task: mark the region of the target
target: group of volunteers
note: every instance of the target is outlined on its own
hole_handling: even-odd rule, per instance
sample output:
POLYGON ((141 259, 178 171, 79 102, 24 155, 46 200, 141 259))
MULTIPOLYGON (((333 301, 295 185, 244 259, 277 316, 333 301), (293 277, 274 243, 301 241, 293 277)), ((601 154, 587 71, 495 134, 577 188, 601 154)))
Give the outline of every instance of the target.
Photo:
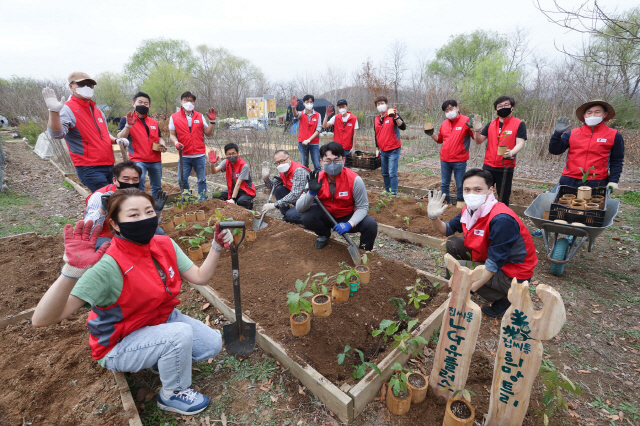
MULTIPOLYGON (((91 309, 87 321, 91 354, 103 368, 133 373, 147 368, 158 374, 162 383, 157 399, 158 408, 190 416, 206 409, 210 399, 191 387, 191 363, 217 356, 223 346, 220 332, 177 311, 182 278, 196 285, 207 285, 215 272, 221 252, 234 240, 230 232, 216 225, 210 253, 198 268, 157 225, 168 196, 161 188, 162 165, 160 155, 167 149, 157 122, 148 115, 152 99, 141 91, 132 98, 132 111, 120 120, 117 138, 108 134, 107 119, 91 99, 96 82, 83 72, 73 72, 69 77, 70 100, 58 100, 52 89, 42 90, 49 113, 48 131, 52 137, 65 139, 80 181, 90 189, 83 221, 64 227, 65 262, 60 275, 43 296, 33 314, 32 325, 40 327, 56 324, 84 307, 91 309), (112 143, 127 148, 131 160, 115 164, 112 143), (152 193, 143 192, 147 171, 152 193)), ((516 155, 523 147, 527 138, 525 123, 512 116, 516 100, 502 95, 493 103, 498 117, 483 126, 480 116, 461 116, 456 100, 446 100, 442 106, 445 118, 437 134, 426 131, 441 147, 442 190, 428 196, 427 212, 436 230, 447 236, 446 251, 465 264, 485 265, 485 271, 470 289, 491 303, 481 309, 489 317, 501 317, 510 305, 507 296, 512 280, 531 280, 537 259, 533 238, 518 215, 508 207, 516 155), (449 189, 452 172, 457 185, 457 199, 466 202, 460 214, 446 223, 439 219, 450 203, 449 189), (478 144, 487 141, 483 169, 466 169, 471 138, 478 144), (497 200, 493 189, 503 187, 504 191, 497 200), (498 154, 498 145, 506 145, 506 153, 498 154)), ((301 225, 317 234, 315 249, 323 249, 329 244, 331 233, 360 233, 359 248, 372 251, 378 230, 377 222, 368 214, 369 202, 365 185, 361 177, 345 165, 357 139, 358 118, 349 111, 346 99, 337 101, 338 114, 329 106, 323 119, 313 108, 314 96, 304 95, 300 112, 298 97, 291 98, 293 115, 299 121, 298 145, 302 162, 296 162, 284 148, 276 151, 272 159, 278 173, 272 177, 269 162, 263 163, 261 178, 276 199, 263 205, 262 213, 278 209, 287 222, 301 225), (320 146, 318 134, 333 125, 333 141, 320 146)), ((213 131, 218 113, 212 107, 204 114, 195 111, 196 95, 187 91, 180 96, 181 107, 169 121, 170 139, 183 157, 178 173, 182 189, 189 190, 188 176, 195 170, 198 194, 204 199, 207 192, 206 169, 208 160, 212 173, 226 173, 227 189, 218 198, 252 210, 256 191, 248 163, 240 157, 240 147, 232 142, 224 146, 224 160, 219 163, 215 151, 207 152, 204 141, 213 131)), ((590 169, 587 185, 617 187, 624 157, 623 136, 605 124, 616 114, 611 104, 595 100, 579 107, 575 114, 584 125, 567 133, 568 119, 560 117, 548 148, 556 156, 568 150, 567 163, 559 184, 575 186, 582 184, 583 170, 590 169)), ((400 131, 407 127, 396 108, 389 108, 387 97, 379 96, 374 103, 380 114, 374 118, 375 141, 381 160, 385 191, 396 195, 398 187, 397 171, 401 150, 400 131)))

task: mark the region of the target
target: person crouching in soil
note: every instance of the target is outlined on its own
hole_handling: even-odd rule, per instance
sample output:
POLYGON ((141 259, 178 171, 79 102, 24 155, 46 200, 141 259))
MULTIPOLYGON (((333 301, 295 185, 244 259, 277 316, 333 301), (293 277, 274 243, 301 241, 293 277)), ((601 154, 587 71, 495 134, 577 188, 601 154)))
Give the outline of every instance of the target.
POLYGON ((279 173, 280 174, 270 179, 270 170, 268 162, 265 161, 262 166, 262 177, 267 188, 272 190, 276 200, 274 203, 269 202, 263 205, 262 212, 263 214, 271 210, 278 208, 282 214, 285 221, 296 224, 302 224, 301 214, 295 209, 295 204, 302 194, 305 189, 309 176, 310 170, 301 164, 292 160, 289 153, 285 150, 277 150, 274 155, 274 162, 279 173))
POLYGON ((74 228, 67 224, 64 229, 65 263, 59 277, 47 291, 38 304, 31 319, 34 327, 43 327, 58 323, 84 306, 91 307, 87 322, 90 334, 89 343, 93 357, 101 366, 113 371, 136 372, 148 367, 161 376, 162 388, 158 394, 157 404, 160 409, 190 416, 203 411, 209 403, 209 398, 191 388, 192 361, 200 361, 214 357, 220 352, 222 345, 221 334, 199 321, 184 315, 174 307, 181 302, 177 299, 183 278, 196 285, 206 285, 214 274, 221 251, 234 239, 228 230, 220 231, 218 223, 215 230, 212 250, 200 267, 196 266, 168 236, 155 235, 158 220, 154 208, 154 198, 138 189, 131 188, 117 191, 109 198, 107 222, 116 236, 110 242, 106 243, 96 252, 94 247, 102 227, 98 224, 91 234, 92 222, 79 221, 74 228))
MULTIPOLYGON (((250 165, 239 156, 239 148, 237 144, 233 143, 229 143, 224 146, 226 159, 221 162, 219 166, 214 166, 212 172, 215 174, 225 170, 226 174, 227 190, 222 192, 218 198, 232 204, 236 204, 250 210, 253 208, 253 200, 256 194, 256 190, 251 178, 250 165)), ((211 164, 215 164, 217 157, 215 153, 209 155, 211 164)))
POLYGON ((463 197, 466 205, 460 214, 448 222, 443 222, 439 218, 449 205, 442 205, 446 195, 438 190, 433 197, 429 192, 428 215, 439 232, 449 237, 446 242, 446 251, 465 266, 470 266, 472 261, 477 265, 485 265, 485 270, 480 279, 472 284, 470 293, 477 294, 493 304, 481 307, 483 313, 490 317, 502 317, 510 305, 507 295, 514 277, 520 282, 531 279, 537 261, 537 257, 532 238, 528 230, 516 213, 504 204, 495 199, 493 191, 493 178, 489 171, 475 168, 467 171, 463 177, 463 197), (457 232, 463 233, 463 237, 450 236, 457 232))
POLYGON ((344 167, 345 160, 344 149, 340 143, 331 142, 319 148, 323 171, 310 173, 308 184, 308 191, 299 198, 296 204, 296 209, 301 213, 303 226, 319 235, 315 244, 315 249, 322 249, 327 246, 332 228, 341 235, 345 233, 361 232, 360 248, 367 250, 372 250, 377 234, 377 223, 372 217, 367 215, 369 204, 365 185, 361 177, 351 170, 344 167), (316 196, 337 223, 335 227, 315 201, 316 196))

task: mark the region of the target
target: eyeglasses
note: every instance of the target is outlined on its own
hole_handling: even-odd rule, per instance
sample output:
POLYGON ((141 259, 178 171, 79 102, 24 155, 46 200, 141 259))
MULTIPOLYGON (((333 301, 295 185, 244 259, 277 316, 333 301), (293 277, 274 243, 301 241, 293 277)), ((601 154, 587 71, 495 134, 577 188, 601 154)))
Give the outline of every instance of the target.
POLYGON ((327 164, 327 165, 332 163, 337 164, 342 163, 343 161, 342 157, 339 157, 333 160, 329 159, 323 159, 322 162, 323 164, 327 164))
POLYGON ((72 84, 76 84, 79 87, 83 87, 87 86, 91 88, 94 88, 95 85, 92 83, 82 81, 80 82, 72 82, 72 84))
POLYGON ((496 109, 505 108, 510 108, 511 106, 512 105, 508 102, 505 103, 497 105, 496 109))
POLYGON ((274 162, 276 166, 286 163, 288 161, 289 157, 286 157, 285 159, 277 161, 274 161, 274 162))

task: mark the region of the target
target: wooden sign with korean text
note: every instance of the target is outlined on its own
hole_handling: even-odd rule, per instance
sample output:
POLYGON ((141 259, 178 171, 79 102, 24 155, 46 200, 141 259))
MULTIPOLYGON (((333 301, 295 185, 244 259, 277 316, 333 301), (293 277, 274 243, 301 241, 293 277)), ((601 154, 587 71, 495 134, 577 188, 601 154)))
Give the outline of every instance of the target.
POLYGON ((541 284, 536 287, 536 293, 543 303, 542 310, 534 310, 530 295, 528 282, 518 283, 514 277, 508 297, 511 303, 502 320, 502 327, 496 357, 490 399, 489 411, 486 417, 485 426, 514 426, 521 425, 528 408, 532 386, 541 364, 543 349, 541 341, 551 339, 559 333, 566 320, 565 308, 560 294, 549 286, 541 284))
POLYGON ((449 284, 451 288, 451 296, 446 310, 445 310, 434 360, 433 368, 430 377, 429 384, 434 395, 448 399, 452 396, 454 391, 463 389, 467 379, 471 358, 474 351, 481 322, 481 311, 478 305, 470 300, 470 292, 471 284, 482 276, 485 268, 480 266, 472 270, 459 264, 450 254, 445 254, 446 267, 452 274, 449 284), (447 392, 441 389, 451 387, 447 392))

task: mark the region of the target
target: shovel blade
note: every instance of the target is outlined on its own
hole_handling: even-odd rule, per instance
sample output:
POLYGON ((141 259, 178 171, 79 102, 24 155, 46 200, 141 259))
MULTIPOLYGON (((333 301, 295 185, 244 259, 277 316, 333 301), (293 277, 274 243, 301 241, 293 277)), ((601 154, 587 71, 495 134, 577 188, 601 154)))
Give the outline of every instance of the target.
POLYGON ((355 266, 359 266, 361 263, 361 257, 358 249, 356 245, 352 244, 348 246, 349 255, 350 254, 351 256, 355 266))
POLYGON ((253 227, 253 229, 257 231, 258 230, 266 228, 268 225, 268 223, 264 221, 264 214, 263 214, 260 219, 256 218, 254 218, 253 227))
POLYGON ((255 323, 242 322, 242 327, 239 327, 237 321, 223 326, 223 330, 224 344, 227 352, 231 355, 241 357, 247 356, 252 353, 255 347, 256 325, 255 323))

